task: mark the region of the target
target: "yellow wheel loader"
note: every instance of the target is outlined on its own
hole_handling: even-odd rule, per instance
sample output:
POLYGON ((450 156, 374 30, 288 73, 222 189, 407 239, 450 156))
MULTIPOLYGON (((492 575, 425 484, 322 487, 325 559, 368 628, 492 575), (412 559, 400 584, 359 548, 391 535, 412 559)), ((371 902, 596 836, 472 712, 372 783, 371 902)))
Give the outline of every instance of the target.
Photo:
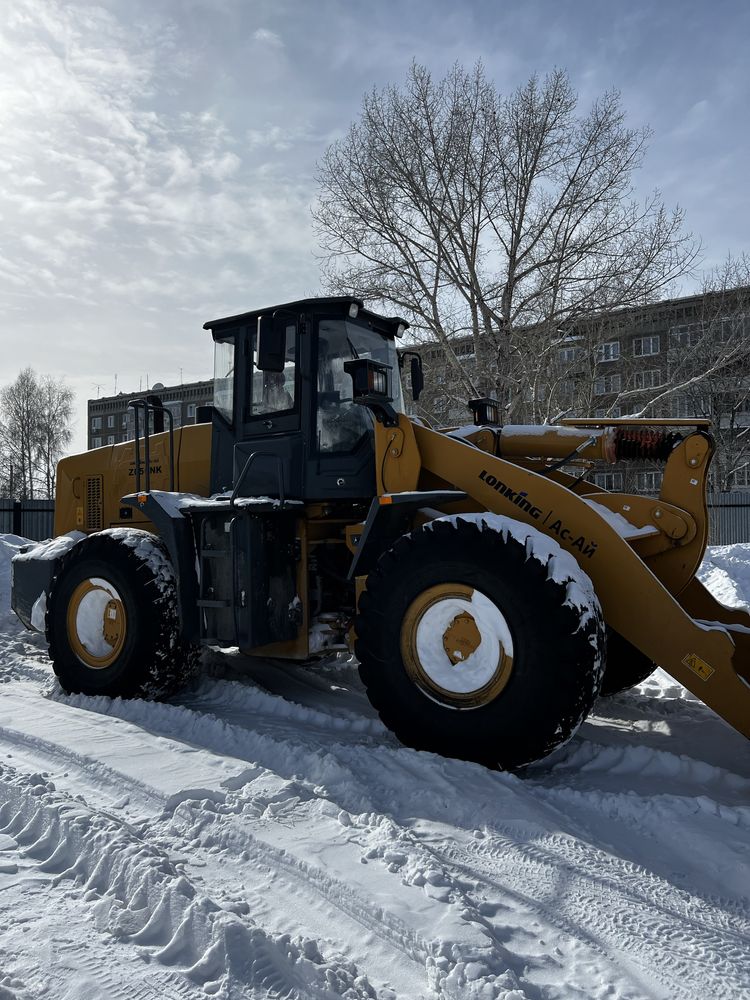
POLYGON ((215 344, 214 404, 199 413, 196 425, 172 428, 171 415, 154 398, 134 400, 136 440, 62 460, 57 473, 56 539, 21 553, 13 563, 13 607, 26 626, 45 630, 54 669, 64 689, 89 694, 151 697, 171 693, 191 675, 201 646, 237 647, 246 654, 305 661, 328 650, 354 648, 367 694, 389 728, 408 746, 514 769, 541 758, 570 739, 598 696, 631 687, 659 664, 741 733, 750 737, 750 614, 721 606, 695 577, 707 543, 706 479, 714 446, 705 421, 572 421, 562 426, 501 426, 493 400, 471 400, 472 425, 438 430, 405 413, 400 376, 405 371, 416 399, 424 383, 419 355, 396 347, 407 323, 370 313, 356 297, 333 297, 300 301, 208 322, 215 344), (647 459, 663 463, 663 486, 658 499, 602 491, 589 478, 596 466, 647 459))

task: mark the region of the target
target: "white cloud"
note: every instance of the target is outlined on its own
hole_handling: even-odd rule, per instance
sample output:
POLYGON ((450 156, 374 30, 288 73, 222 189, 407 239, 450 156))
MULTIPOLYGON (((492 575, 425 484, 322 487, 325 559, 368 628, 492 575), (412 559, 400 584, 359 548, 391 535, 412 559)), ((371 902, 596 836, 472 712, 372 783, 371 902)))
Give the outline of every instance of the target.
MULTIPOLYGON (((25 363, 40 371, 77 372, 76 388, 87 383, 86 370, 117 368, 124 390, 134 390, 143 357, 164 382, 184 348, 186 314, 203 358, 203 376, 210 372, 210 343, 199 330, 209 314, 236 311, 275 297, 274 284, 288 281, 281 296, 312 283, 317 269, 311 251, 309 182, 292 181, 285 169, 263 170, 269 147, 245 140, 246 120, 237 135, 218 109, 190 88, 190 69, 200 65, 200 52, 185 52, 172 23, 147 17, 119 20, 111 11, 74 0, 15 0, 0 42, 0 129, 4 138, 0 158, 0 208, 4 237, 0 262, 0 306, 13 320, 0 335, 0 385, 11 380, 25 363)), ((284 44, 276 33, 258 28, 255 41, 276 49, 284 44)), ((275 135, 275 152, 303 137, 275 135)))
POLYGON ((253 34, 253 38, 257 41, 274 48, 284 48, 284 43, 281 37, 277 33, 265 28, 258 28, 253 34))
POLYGON ((277 152, 285 152, 301 142, 308 142, 315 138, 312 128, 309 124, 293 125, 279 125, 266 122, 263 127, 249 129, 246 134, 247 142, 250 148, 262 150, 273 150, 277 152))
MULTIPOLYGON (((152 93, 160 85, 158 52, 163 32, 127 29, 105 11, 47 0, 19 0, 9 31, 0 43, 0 102, 6 151, 2 165, 6 181, 0 194, 0 211, 13 214, 24 236, 19 245, 19 257, 26 251, 27 289, 31 297, 44 268, 61 268, 57 277, 48 269, 43 277, 49 285, 68 295, 73 269, 86 263, 106 289, 118 295, 132 286, 119 278, 120 248, 125 244, 159 269, 166 254, 152 249, 154 241, 183 258, 252 252, 263 240, 278 241, 284 209, 269 218, 267 201, 292 205, 304 215, 308 198, 300 192, 286 192, 284 178, 248 167, 231 133, 215 110, 206 107, 169 113, 152 106, 152 93), (69 235, 64 250, 54 236, 61 228, 69 235)), ((176 290, 173 283, 156 280, 140 285, 139 292, 163 298, 176 290)), ((286 149, 300 136, 272 129, 270 148, 286 149)), ((257 29, 255 38, 273 45, 278 36, 266 29, 257 29)), ((245 146, 245 151, 268 148, 257 133, 245 146)), ((184 274, 185 292, 195 287, 192 274, 184 274)), ((20 265, 10 279, 15 287, 24 268, 20 265)))

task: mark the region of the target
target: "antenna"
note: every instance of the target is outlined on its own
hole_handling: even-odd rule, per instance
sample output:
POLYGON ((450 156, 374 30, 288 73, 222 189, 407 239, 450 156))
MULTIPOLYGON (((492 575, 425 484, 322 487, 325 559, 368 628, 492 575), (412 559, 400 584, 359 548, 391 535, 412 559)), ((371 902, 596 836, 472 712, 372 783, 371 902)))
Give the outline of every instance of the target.
POLYGON ((92 384, 92 388, 97 390, 97 398, 99 398, 100 394, 100 392, 103 387, 101 384, 92 384))
POLYGON ((118 375, 116 372, 114 375, 114 395, 117 395, 117 387, 118 375))

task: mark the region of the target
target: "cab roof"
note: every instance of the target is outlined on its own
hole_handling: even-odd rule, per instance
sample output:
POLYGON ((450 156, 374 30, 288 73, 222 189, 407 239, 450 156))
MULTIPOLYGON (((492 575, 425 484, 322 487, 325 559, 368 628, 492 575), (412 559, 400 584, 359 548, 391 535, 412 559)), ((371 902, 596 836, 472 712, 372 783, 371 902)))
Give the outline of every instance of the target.
POLYGON ((262 315, 279 311, 301 312, 310 309, 321 311, 332 309, 346 313, 351 305, 355 304, 360 309, 360 314, 393 327, 393 334, 400 323, 406 328, 410 327, 408 322, 400 317, 387 317, 365 310, 363 300, 353 296, 331 296, 329 297, 313 297, 275 305, 205 322, 203 328, 214 333, 228 327, 233 327, 239 324, 248 324, 262 315))

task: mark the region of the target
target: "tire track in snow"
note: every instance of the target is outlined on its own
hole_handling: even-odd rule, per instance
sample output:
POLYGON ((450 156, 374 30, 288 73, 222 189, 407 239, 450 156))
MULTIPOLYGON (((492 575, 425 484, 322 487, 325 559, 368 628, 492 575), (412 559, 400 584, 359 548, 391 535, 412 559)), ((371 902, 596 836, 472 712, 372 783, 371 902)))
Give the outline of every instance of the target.
MULTIPOLYGON (((405 774, 420 773, 422 763, 430 767, 434 759, 427 755, 417 755, 410 751, 399 748, 394 751, 384 750, 398 772, 386 788, 378 787, 377 801, 373 802, 367 779, 373 776, 373 767, 365 767, 360 774, 353 765, 369 759, 372 752, 358 744, 349 743, 334 745, 327 748, 325 764, 328 778, 333 777, 335 787, 347 780, 359 790, 354 797, 362 812, 369 808, 378 814, 378 821, 390 826, 392 821, 384 810, 383 798, 389 803, 403 791, 405 774), (401 766, 401 762, 408 762, 406 767, 401 766), (339 759, 339 754, 346 762, 339 759)), ((451 871, 451 862, 443 858, 443 872, 439 871, 434 852, 427 851, 417 838, 411 838, 406 856, 417 870, 416 879, 422 878, 419 869, 427 871, 428 879, 413 884, 426 884, 434 900, 441 884, 448 887, 453 895, 453 907, 463 913, 465 920, 483 928, 497 955, 503 957, 505 970, 515 964, 488 921, 484 919, 479 905, 467 895, 465 888, 451 871)), ((230 745, 234 754, 247 756, 251 760, 264 760, 268 766, 270 756, 277 764, 276 771, 292 775, 296 772, 289 759, 289 745, 284 756, 278 753, 278 744, 274 741, 269 744, 268 733, 259 734, 254 719, 248 729, 223 723, 218 742, 203 741, 204 745, 210 745, 215 749, 230 745), (279 763, 284 765, 280 770, 279 763)), ((292 730, 295 737, 294 760, 298 760, 300 755, 307 759, 306 747, 307 741, 305 732, 296 727, 292 730)), ((391 842, 392 851, 385 850, 381 852, 386 861, 398 853, 399 846, 403 846, 403 840, 395 844, 391 842)), ((325 790, 332 801, 336 801, 335 791, 325 790)), ((490 974, 495 975, 498 971, 496 960, 489 963, 495 967, 490 974)), ((311 749, 319 747, 319 740, 316 735, 311 749)), ((378 855, 377 849, 368 855, 373 858, 378 855)), ((382 772, 378 772, 381 777, 376 786, 382 784, 382 772)), ((467 959, 481 957, 465 955, 467 959)), ((352 808, 351 798, 346 805, 352 808)), ((490 774, 478 769, 482 775, 490 774)), ((186 710, 180 707, 179 715, 186 710)), ((409 832, 401 831, 406 838, 409 832)), ((272 731, 277 734, 277 728, 273 727, 272 731)), ((286 720, 282 726, 286 730, 286 720)), ((455 793, 455 786, 450 789, 455 793)))
MULTIPOLYGON (((360 763, 367 762, 374 749, 384 750, 371 736, 362 737, 358 731, 353 739, 337 739, 341 734, 336 730, 337 743, 329 744, 321 758, 320 712, 309 725, 309 708, 282 704, 278 697, 273 698, 278 715, 269 720, 250 717, 244 727, 180 705, 138 703, 63 696, 59 700, 80 707, 93 707, 100 712, 135 722, 146 722, 142 713, 148 712, 148 729, 173 739, 188 738, 192 747, 198 745, 219 753, 229 753, 253 763, 261 760, 269 770, 291 779, 300 768, 324 783, 333 778, 336 785, 346 781, 361 788, 357 796, 367 802, 365 787, 374 775, 368 766, 362 776, 351 771, 345 762, 353 752, 360 763)), ((518 988, 503 947, 469 901, 453 908, 462 915, 456 922, 466 925, 477 925, 479 933, 472 931, 469 935, 474 944, 445 941, 418 943, 415 947, 400 927, 395 934, 385 928, 395 918, 385 910, 376 922, 366 917, 367 903, 363 900, 349 910, 349 917, 361 924, 366 923, 383 944, 398 948, 404 954, 415 953, 439 995, 452 995, 444 982, 458 965, 474 966, 477 979, 470 987, 460 976, 456 996, 470 996, 469 989, 481 990, 483 979, 488 987, 499 977, 511 975, 510 988, 518 988)), ((345 894, 330 893, 330 882, 325 877, 312 880, 323 896, 346 915, 345 894)), ((388 742, 396 744, 385 752, 415 763, 414 771, 419 772, 416 754, 402 748, 389 735, 388 742)), ((168 836, 161 842, 173 852, 176 848, 168 836)), ((151 837, 158 836, 157 824, 148 832, 151 837)), ((428 885, 428 891, 437 892, 435 886, 428 885)))
MULTIPOLYGON (((681 891, 637 866, 631 893, 622 890, 621 883, 627 884, 627 867, 611 867, 612 857, 604 854, 612 882, 588 880, 582 874, 595 865, 587 845, 574 857, 565 858, 563 847, 550 848, 543 863, 517 857, 524 848, 510 834, 487 860, 487 848, 474 848, 468 860, 448 849, 441 854, 449 887, 455 875, 484 879, 499 895, 517 884, 524 901, 550 925, 585 941, 613 964, 623 959, 647 969, 654 980, 667 986, 675 997, 695 997, 707 990, 718 997, 728 981, 739 997, 748 981, 747 960, 737 952, 734 918, 747 919, 747 908, 733 900, 705 898, 691 891, 686 901, 699 908, 700 920, 692 926, 686 912, 668 908, 681 891), (587 905, 559 914, 557 906, 546 902, 546 895, 554 899, 555 880, 539 878, 544 869, 563 874, 587 905), (675 918, 687 923, 688 943, 665 950, 663 943, 673 932, 675 918), (645 892, 646 918, 629 911, 642 905, 645 885, 651 877, 652 893, 645 892), (704 978, 696 977, 697 956, 702 956, 708 971, 704 978), (723 945, 724 934, 732 938, 725 966, 721 964, 723 945), (513 854, 517 867, 500 865, 498 859, 513 854), (711 970, 718 967, 726 978, 719 982, 711 970), (619 954, 621 941, 625 942, 624 956, 619 954)), ((456 769, 441 762, 441 775, 434 775, 431 757, 402 750, 366 734, 328 725, 323 712, 311 721, 309 712, 282 702, 270 718, 266 706, 258 705, 242 726, 181 706, 147 706, 148 718, 143 718, 143 707, 104 706, 107 713, 139 722, 179 740, 185 737, 218 753, 227 752, 250 761, 260 760, 281 775, 308 774, 310 782, 323 781, 327 796, 351 811, 364 812, 369 807, 382 818, 418 774, 433 793, 445 784, 455 796, 463 794, 460 782, 451 786, 442 772, 456 769), (335 739, 330 745, 320 742, 326 731, 335 739)), ((553 773, 542 781, 538 775, 520 784, 541 794, 539 805, 549 802, 558 818, 577 794, 576 809, 580 813, 580 791, 565 786, 579 779, 553 773), (548 787, 555 776, 561 784, 553 796, 548 787)), ((406 862, 417 852, 409 839, 413 832, 404 826, 406 862)), ((497 816, 480 810, 479 819, 497 827, 497 816)), ((743 949, 748 946, 744 925, 739 934, 743 949)), ((582 803, 593 816, 598 802, 582 803)), ((729 782, 725 789, 733 798, 737 791, 729 782)), ((223 696, 216 701, 218 712, 223 696)), ((645 809, 651 800, 643 798, 645 809)))
MULTIPOLYGON (((29 758, 35 759, 38 764, 37 770, 61 771, 60 763, 76 769, 76 783, 79 787, 87 787, 93 800, 101 789, 113 790, 115 798, 122 798, 125 792, 138 796, 144 803, 155 807, 163 805, 164 800, 153 788, 94 758, 76 752, 55 742, 8 727, 0 726, 0 739, 7 748, 29 751, 29 758)), ((98 805, 96 810, 118 822, 116 817, 98 805)))
MULTIPOLYGON (((145 843, 153 845, 173 856, 183 854, 194 861, 195 848, 187 845, 191 830, 184 830, 185 836, 178 839, 173 831, 166 835, 161 820, 164 810, 175 808, 184 800, 186 808, 202 795, 200 790, 177 795, 172 803, 144 783, 136 781, 101 762, 47 740, 4 727, 0 731, 0 738, 6 747, 14 749, 17 759, 19 746, 26 751, 24 763, 37 771, 61 771, 61 765, 77 772, 63 780, 71 788, 85 791, 90 802, 110 801, 132 792, 136 798, 136 812, 142 814, 149 806, 153 819, 140 821, 130 828, 131 833, 145 843)), ((292 856, 267 848, 248 831, 233 841, 238 854, 254 843, 257 862, 271 869, 277 864, 283 868, 301 898, 317 895, 356 925, 350 929, 353 938, 360 938, 363 927, 382 944, 398 951, 392 958, 402 964, 404 959, 417 963, 421 971, 420 980, 426 986, 425 967, 431 949, 384 908, 373 914, 371 902, 309 865, 296 864, 292 856)), ((202 806, 200 820, 211 819, 214 802, 204 802, 202 806)), ((96 812, 120 824, 122 819, 97 805, 96 812)), ((249 779, 247 772, 235 780, 240 786, 249 779)), ((226 793, 216 793, 215 799, 219 806, 226 793)), ((208 884, 205 891, 215 890, 216 886, 208 884)), ((261 801, 258 813, 268 804, 261 801)), ((156 707, 140 705, 148 710, 156 707)))
MULTIPOLYGON (((113 935, 116 940, 139 947, 153 962, 181 968, 184 982, 199 985, 214 993, 223 983, 239 996, 252 996, 259 990, 302 999, 342 996, 358 998, 374 997, 374 990, 349 962, 323 958, 315 941, 292 941, 289 936, 271 937, 260 928, 198 893, 185 874, 173 865, 163 853, 133 837, 132 830, 59 794, 49 782, 28 783, 28 775, 19 776, 5 764, 0 771, 0 831, 14 840, 33 877, 56 889, 71 881, 78 887, 94 918, 98 930, 113 935)), ((179 1000, 179 993, 165 990, 163 996, 179 1000)))
POLYGON ((729 912, 721 908, 727 901, 715 901, 682 891, 642 868, 567 837, 544 837, 541 842, 520 844, 518 839, 491 831, 484 840, 466 847, 446 840, 434 850, 446 865, 473 877, 479 877, 499 894, 519 895, 551 925, 576 938, 583 936, 611 960, 622 954, 669 990, 668 997, 741 996, 750 981, 750 923, 747 913, 734 904, 729 912), (558 891, 564 881, 565 891, 558 891))
MULTIPOLYGON (((685 892, 634 864, 597 851, 570 838, 546 842, 555 848, 547 854, 540 853, 535 860, 553 871, 559 869, 575 877, 576 891, 587 901, 570 915, 568 930, 573 935, 588 928, 590 940, 596 941, 601 931, 600 914, 614 911, 626 926, 621 929, 611 922, 609 948, 602 949, 610 959, 619 951, 618 942, 621 930, 625 932, 630 951, 639 964, 654 952, 660 955, 658 963, 647 962, 655 977, 679 995, 693 996, 692 987, 686 993, 681 983, 692 978, 684 966, 694 966, 696 950, 716 972, 695 982, 695 989, 719 990, 728 982, 741 992, 748 980, 749 971, 746 955, 748 939, 748 907, 736 900, 685 892), (682 947, 680 941, 665 948, 664 922, 670 923, 676 916, 689 937, 689 944, 682 947), (601 893, 604 888, 614 906, 602 905, 601 893), (638 914, 645 904, 647 915, 630 918, 631 909, 638 914), (699 919, 692 912, 698 907, 699 919)), ((495 865, 498 857, 519 852, 519 846, 507 839, 500 850, 493 852, 495 865)), ((475 876, 479 873, 492 876, 494 865, 487 869, 486 863, 467 867, 467 874, 475 876)), ((729 776, 727 790, 733 800, 746 783, 740 778, 733 782, 729 776)), ((520 868, 505 868, 506 881, 513 882, 520 868)), ((542 908, 543 917, 555 924, 555 910, 542 908)), ((526 880, 531 891, 536 884, 536 876, 526 880)), ((714 778, 723 776, 717 770, 706 767, 714 778)), ((456 859, 448 850, 448 869, 456 859)), ((563 800, 567 793, 564 787, 558 793, 563 800)), ((642 799, 643 808, 649 808, 649 799, 642 799)), ((684 762, 675 759, 674 764, 681 768, 684 762)), ((688 802, 683 804, 692 812, 694 807, 688 802)))
MULTIPOLYGON (((167 840, 174 843, 176 836, 181 838, 190 857, 189 864, 196 882, 200 881, 199 865, 214 862, 217 849, 232 856, 234 862, 223 887, 228 893, 240 878, 248 895, 256 896, 266 891, 266 883, 273 886, 274 909, 279 898, 286 898, 301 926, 311 921, 311 912, 323 909, 328 921, 328 932, 341 933, 342 921, 347 925, 344 940, 361 940, 363 932, 368 935, 367 951, 378 953, 378 965, 390 971, 389 977, 403 980, 420 980, 425 986, 434 975, 434 944, 406 924, 382 902, 376 904, 350 880, 344 881, 328 868, 323 868, 297 855, 291 848, 278 846, 268 841, 275 839, 275 823, 287 824, 287 812, 268 819, 266 800, 247 799, 247 785, 241 802, 227 802, 228 813, 221 807, 189 800, 179 804, 171 820, 167 840), (256 872, 266 876, 266 881, 259 886, 256 872), (414 967, 414 972, 405 972, 405 962, 414 967)), ((320 819, 304 809, 306 804, 319 804, 313 796, 290 798, 294 810, 296 824, 305 826, 306 836, 316 828, 316 840, 320 839, 320 819)), ((337 842, 335 829, 328 839, 332 846, 337 842)), ((217 872, 211 872, 212 883, 216 886, 217 872)), ((348 847, 340 842, 339 849, 348 847)))

